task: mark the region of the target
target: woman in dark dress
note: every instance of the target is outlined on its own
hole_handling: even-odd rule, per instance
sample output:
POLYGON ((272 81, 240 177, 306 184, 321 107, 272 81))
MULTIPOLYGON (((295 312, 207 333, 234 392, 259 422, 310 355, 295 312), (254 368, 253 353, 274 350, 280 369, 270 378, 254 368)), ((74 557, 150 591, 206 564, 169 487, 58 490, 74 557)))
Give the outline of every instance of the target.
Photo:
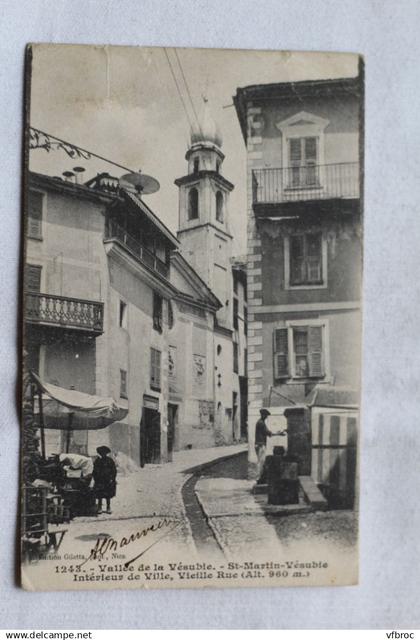
POLYGON ((94 487, 95 492, 98 503, 98 513, 102 513, 102 502, 105 497, 106 503, 106 513, 111 515, 111 507, 110 509, 111 499, 116 495, 116 480, 117 470, 114 460, 107 455, 112 451, 106 446, 101 446, 96 449, 99 456, 94 463, 93 476, 95 484, 94 487))

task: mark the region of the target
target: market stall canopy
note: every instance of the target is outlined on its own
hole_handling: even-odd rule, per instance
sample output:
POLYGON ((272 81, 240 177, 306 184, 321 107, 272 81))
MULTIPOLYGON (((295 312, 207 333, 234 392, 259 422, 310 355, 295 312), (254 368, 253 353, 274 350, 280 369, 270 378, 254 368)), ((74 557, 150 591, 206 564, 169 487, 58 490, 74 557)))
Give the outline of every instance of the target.
MULTIPOLYGON (((43 427, 50 429, 65 430, 69 428, 69 417, 71 417, 71 430, 89 430, 102 429, 115 422, 123 420, 128 415, 128 409, 118 405, 112 397, 102 397, 64 388, 43 382, 36 374, 32 372, 32 378, 42 392, 43 427)), ((40 414, 39 407, 39 402, 35 402, 35 420, 39 421, 40 414)))

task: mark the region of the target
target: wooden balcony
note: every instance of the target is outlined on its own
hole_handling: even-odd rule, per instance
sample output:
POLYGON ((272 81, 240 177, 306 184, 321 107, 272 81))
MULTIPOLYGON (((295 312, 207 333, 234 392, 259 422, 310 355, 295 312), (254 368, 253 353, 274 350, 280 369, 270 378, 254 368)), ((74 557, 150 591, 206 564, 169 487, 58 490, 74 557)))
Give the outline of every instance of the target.
POLYGON ((95 335, 99 335, 103 333, 103 327, 104 305, 102 302, 97 302, 42 293, 26 292, 25 317, 26 322, 33 324, 80 330, 95 335))
POLYGON ((359 162, 354 162, 323 165, 311 165, 282 168, 267 168, 254 170, 252 174, 252 192, 254 209, 280 204, 343 199, 359 199, 359 162))
POLYGON ((137 259, 145 265, 167 279, 169 276, 169 265, 158 257, 135 238, 128 233, 123 227, 113 220, 109 220, 105 236, 105 241, 117 241, 137 259))

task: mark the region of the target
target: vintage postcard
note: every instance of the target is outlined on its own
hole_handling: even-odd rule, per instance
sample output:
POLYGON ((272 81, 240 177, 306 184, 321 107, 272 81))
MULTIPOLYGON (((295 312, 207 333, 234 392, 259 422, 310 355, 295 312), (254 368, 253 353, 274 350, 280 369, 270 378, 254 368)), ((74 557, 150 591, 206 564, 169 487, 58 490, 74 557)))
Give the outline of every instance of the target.
POLYGON ((351 54, 60 45, 32 45, 27 49, 25 146, 21 512, 21 585, 30 590, 188 587, 353 585, 358 581, 359 417, 360 405, 364 61, 351 54))

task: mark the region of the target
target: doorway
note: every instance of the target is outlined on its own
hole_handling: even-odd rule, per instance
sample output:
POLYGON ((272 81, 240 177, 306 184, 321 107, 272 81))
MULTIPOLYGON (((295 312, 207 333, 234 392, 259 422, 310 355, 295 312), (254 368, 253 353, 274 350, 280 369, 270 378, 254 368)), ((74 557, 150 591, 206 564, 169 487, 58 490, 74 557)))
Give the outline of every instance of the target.
POLYGON ((239 377, 240 391, 240 436, 242 440, 247 440, 248 434, 248 403, 247 382, 247 378, 242 376, 239 377))
POLYGON ((177 445, 177 419, 178 405, 170 403, 168 403, 168 420, 167 443, 167 448, 168 460, 170 463, 173 459, 173 452, 177 445))
POLYGON ((232 441, 235 442, 237 441, 237 426, 238 404, 238 393, 234 391, 232 394, 232 441))
POLYGON ((161 416, 158 410, 146 407, 143 407, 142 418, 140 424, 140 466, 142 467, 146 464, 156 464, 160 462, 160 457, 161 449, 160 445, 161 431, 161 416))

